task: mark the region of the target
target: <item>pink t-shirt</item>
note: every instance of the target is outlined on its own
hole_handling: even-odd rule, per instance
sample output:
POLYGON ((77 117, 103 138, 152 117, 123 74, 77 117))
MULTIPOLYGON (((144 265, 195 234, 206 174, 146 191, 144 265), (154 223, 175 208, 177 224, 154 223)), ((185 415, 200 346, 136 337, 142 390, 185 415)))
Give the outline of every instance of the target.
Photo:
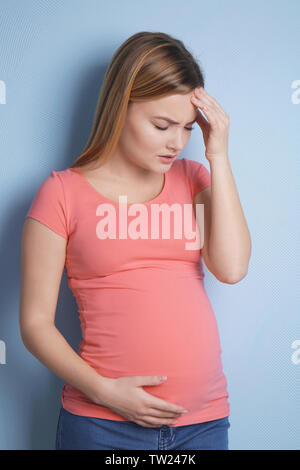
MULTIPOLYGON (((104 377, 167 375, 167 380, 160 385, 143 386, 144 390, 157 397, 186 408, 189 412, 178 418, 177 426, 193 424, 225 417, 230 414, 226 379, 222 367, 220 339, 216 319, 203 282, 204 273, 199 249, 186 249, 193 240, 188 229, 189 216, 184 216, 184 204, 191 207, 194 196, 200 191, 211 184, 210 174, 203 164, 184 158, 175 161, 165 176, 164 188, 153 200, 140 204, 120 204, 101 195, 88 180, 82 170, 69 168, 61 171, 53 171, 41 184, 26 216, 36 219, 68 240, 65 265, 68 285, 76 299, 82 331, 82 340, 79 346, 79 356, 104 377), (154 215, 153 207, 163 208, 157 220, 154 215), (161 219, 170 221, 169 230, 165 229, 161 219)), ((62 389, 61 397, 63 408, 76 415, 123 421, 127 420, 107 407, 95 404, 83 393, 69 384, 65 384, 62 389)), ((195 216, 191 210, 194 231, 199 231, 195 216)))

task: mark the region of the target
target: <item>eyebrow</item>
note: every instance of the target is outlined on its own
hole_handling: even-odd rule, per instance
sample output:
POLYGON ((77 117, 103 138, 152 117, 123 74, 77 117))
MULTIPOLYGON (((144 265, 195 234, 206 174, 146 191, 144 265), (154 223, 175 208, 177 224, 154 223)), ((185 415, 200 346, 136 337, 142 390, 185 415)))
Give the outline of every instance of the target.
MULTIPOLYGON (((158 119, 162 119, 172 124, 179 124, 179 123, 167 117, 163 116, 153 116, 153 117, 158 119)), ((197 119, 197 115, 194 120, 187 123, 188 124, 193 124, 197 119)))

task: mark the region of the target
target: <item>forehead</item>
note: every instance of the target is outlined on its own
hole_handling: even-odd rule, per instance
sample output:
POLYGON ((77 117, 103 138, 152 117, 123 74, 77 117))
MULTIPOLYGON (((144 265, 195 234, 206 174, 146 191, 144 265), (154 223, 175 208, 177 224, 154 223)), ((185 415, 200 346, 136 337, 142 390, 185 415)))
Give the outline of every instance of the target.
POLYGON ((187 122, 185 121, 191 122, 195 120, 197 116, 195 109, 195 107, 191 101, 192 91, 187 94, 182 95, 180 94, 174 94, 161 98, 132 103, 132 110, 147 117, 163 116, 169 118, 170 122, 178 124, 182 121, 187 122))

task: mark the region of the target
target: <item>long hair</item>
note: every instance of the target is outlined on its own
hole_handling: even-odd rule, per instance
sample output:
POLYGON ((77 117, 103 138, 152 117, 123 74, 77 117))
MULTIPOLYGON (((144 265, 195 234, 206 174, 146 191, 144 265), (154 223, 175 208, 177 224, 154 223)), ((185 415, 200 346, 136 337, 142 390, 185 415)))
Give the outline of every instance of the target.
POLYGON ((180 40, 161 32, 138 32, 127 39, 114 54, 106 71, 99 95, 91 133, 82 153, 70 167, 80 167, 91 162, 104 164, 116 148, 125 121, 129 101, 135 102, 155 99, 174 94, 187 94, 197 87, 204 86, 204 75, 198 63, 180 40))

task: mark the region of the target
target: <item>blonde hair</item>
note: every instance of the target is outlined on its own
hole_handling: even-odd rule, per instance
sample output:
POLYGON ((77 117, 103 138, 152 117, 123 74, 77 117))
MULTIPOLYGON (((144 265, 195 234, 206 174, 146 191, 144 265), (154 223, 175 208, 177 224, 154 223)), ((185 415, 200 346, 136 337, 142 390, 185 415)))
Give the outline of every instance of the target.
POLYGON ((79 157, 75 161, 71 167, 78 167, 95 162, 105 163, 116 148, 125 120, 129 101, 144 101, 175 94, 185 94, 200 86, 204 87, 204 76, 198 63, 180 40, 161 32, 138 32, 127 39, 118 49, 113 56, 105 74, 104 79, 99 95, 91 133, 87 143, 79 157))

